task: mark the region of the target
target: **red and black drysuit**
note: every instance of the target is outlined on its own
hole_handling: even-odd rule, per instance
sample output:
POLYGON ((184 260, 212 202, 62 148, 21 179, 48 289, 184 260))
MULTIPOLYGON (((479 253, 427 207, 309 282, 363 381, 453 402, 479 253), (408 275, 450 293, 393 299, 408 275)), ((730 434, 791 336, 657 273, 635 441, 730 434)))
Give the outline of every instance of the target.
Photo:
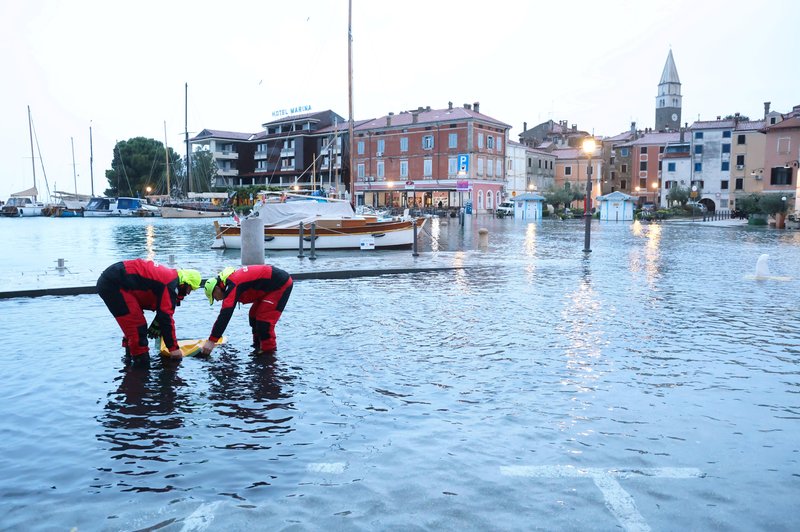
POLYGON ((290 296, 293 283, 290 275, 282 269, 268 265, 243 266, 230 274, 224 282, 224 297, 219 315, 213 326, 209 340, 216 343, 224 332, 232 316, 236 303, 253 303, 249 313, 249 321, 253 334, 253 347, 262 351, 276 350, 275 326, 281 315, 290 296))
POLYGON ((178 271, 140 258, 112 264, 102 273, 97 282, 98 293, 118 323, 124 334, 123 345, 128 348, 131 355, 135 356, 148 353, 147 325, 143 310, 156 310, 156 320, 166 347, 171 351, 178 348, 173 317, 174 311, 181 298, 178 293, 178 271))

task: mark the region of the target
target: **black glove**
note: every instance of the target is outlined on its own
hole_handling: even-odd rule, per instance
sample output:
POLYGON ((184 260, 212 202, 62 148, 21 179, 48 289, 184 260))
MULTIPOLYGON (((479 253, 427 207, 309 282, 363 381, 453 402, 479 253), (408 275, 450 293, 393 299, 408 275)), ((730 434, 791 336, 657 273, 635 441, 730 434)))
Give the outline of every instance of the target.
POLYGON ((150 325, 147 331, 147 337, 151 339, 155 339, 160 338, 161 334, 159 325, 156 319, 150 325))

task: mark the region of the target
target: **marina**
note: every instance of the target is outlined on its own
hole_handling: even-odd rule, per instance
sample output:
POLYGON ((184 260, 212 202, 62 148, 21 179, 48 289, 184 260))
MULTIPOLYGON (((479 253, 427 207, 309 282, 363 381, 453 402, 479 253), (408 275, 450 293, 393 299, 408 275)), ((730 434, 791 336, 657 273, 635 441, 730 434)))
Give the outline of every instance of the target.
MULTIPOLYGON (((799 283, 800 233, 736 225, 721 227, 701 223, 592 223, 592 254, 583 253, 583 220, 527 222, 468 215, 463 227, 454 219, 431 219, 419 236, 419 256, 409 250, 321 251, 313 262, 294 251, 266 251, 266 261, 299 276, 334 271, 440 269, 343 279, 309 278, 298 281, 277 329, 279 349, 274 357, 252 357, 246 308, 236 309, 223 344, 208 359, 189 357, 176 367, 155 359, 149 371, 124 368, 118 327, 96 294, 0 299, 4 342, 0 371, 8 378, 1 392, 3 528, 34 530, 242 530, 246 529, 425 530, 793 530, 798 526, 800 341, 793 298, 799 283), (754 277, 761 256, 768 255, 771 280, 754 277)), ((215 233, 210 220, 146 218, 85 219, 77 224, 46 218, 0 219, 7 249, 28 249, 25 254, 8 253, 0 277, 6 289, 91 286, 104 268, 118 260, 139 257, 199 270, 205 276, 240 262, 240 250, 210 250, 215 233)), ((174 314, 179 337, 204 337, 217 315, 201 294, 190 294, 174 314)))

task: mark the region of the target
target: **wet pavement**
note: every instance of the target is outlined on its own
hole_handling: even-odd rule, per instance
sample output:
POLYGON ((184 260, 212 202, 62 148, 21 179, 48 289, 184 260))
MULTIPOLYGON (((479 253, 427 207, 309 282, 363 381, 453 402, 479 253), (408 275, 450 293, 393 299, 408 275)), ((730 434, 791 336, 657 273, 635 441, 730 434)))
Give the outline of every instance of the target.
MULTIPOLYGON (((340 280, 299 281, 278 327, 279 348, 275 358, 252 357, 245 308, 237 309, 226 334, 230 341, 207 359, 189 358, 175 368, 155 359, 149 371, 124 368, 116 325, 97 295, 0 300, 4 343, 0 371, 6 379, 0 393, 2 524, 3 529, 154 530, 795 530, 800 521, 800 344, 796 307, 800 236, 775 230, 686 224, 593 224, 591 256, 584 257, 581 221, 530 224, 488 218, 428 227, 418 258, 409 251, 322 254, 314 263, 286 252, 267 259, 290 271, 415 266, 464 266, 455 271, 340 280), (767 253, 772 272, 788 281, 753 281, 757 257, 767 253), (489 246, 478 246, 477 228, 489 228, 489 246)), ((91 282, 111 262, 136 256, 163 259, 174 253, 180 265, 198 267, 204 275, 238 259, 238 255, 206 249, 204 225, 138 221, 107 224, 26 226, 8 249, 29 249, 28 257, 11 256, 0 275, 5 283, 73 286, 91 282), (73 271, 55 276, 48 269, 60 255, 73 271)), ((199 294, 192 294, 176 312, 179 337, 205 337, 217 314, 199 294)), ((28 220, 0 223, 7 233, 28 220)))

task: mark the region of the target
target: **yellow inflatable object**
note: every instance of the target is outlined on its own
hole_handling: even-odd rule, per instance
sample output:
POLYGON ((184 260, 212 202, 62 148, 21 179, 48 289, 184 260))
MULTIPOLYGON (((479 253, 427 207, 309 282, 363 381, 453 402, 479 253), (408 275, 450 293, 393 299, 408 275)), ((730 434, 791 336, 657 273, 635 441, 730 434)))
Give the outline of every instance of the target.
MULTIPOLYGON (((200 354, 201 349, 206 340, 207 339, 199 339, 197 340, 178 340, 178 345, 184 357, 193 356, 200 354)), ((160 354, 164 356, 169 356, 170 352, 166 347, 163 338, 161 340, 160 354)), ((222 337, 215 343, 218 345, 223 344, 226 338, 222 337)))

